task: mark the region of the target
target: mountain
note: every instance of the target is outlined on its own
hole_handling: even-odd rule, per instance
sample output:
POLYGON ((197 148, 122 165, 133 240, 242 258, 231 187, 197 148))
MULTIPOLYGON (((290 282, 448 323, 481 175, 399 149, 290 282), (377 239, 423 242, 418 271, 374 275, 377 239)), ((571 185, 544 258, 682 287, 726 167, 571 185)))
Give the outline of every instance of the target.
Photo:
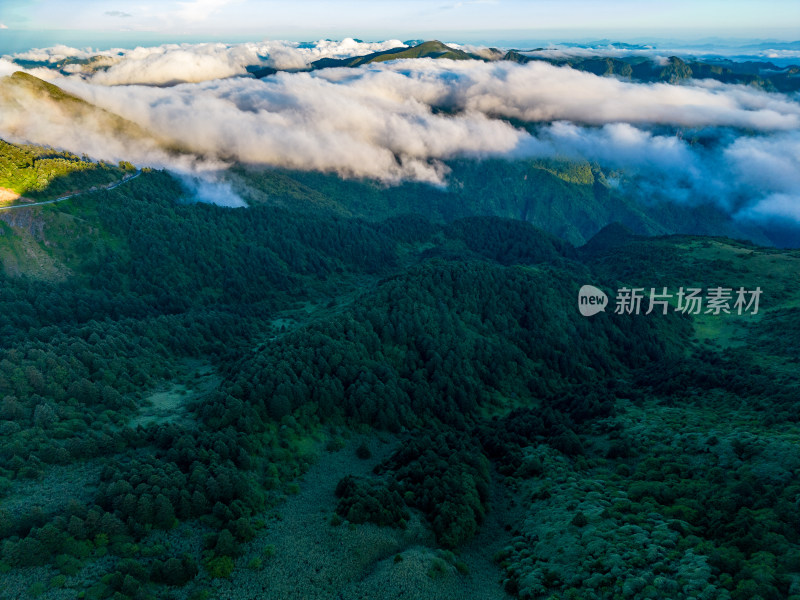
MULTIPOLYGON (((668 57, 666 66, 657 60, 638 55, 615 57, 587 57, 581 56, 552 58, 542 52, 546 50, 542 48, 529 51, 509 50, 503 53, 493 48, 482 54, 472 53, 449 47, 441 42, 434 40, 418 43, 410 48, 404 47, 342 59, 325 58, 312 62, 309 68, 313 70, 329 68, 352 68, 373 63, 391 60, 424 58, 485 61, 500 60, 523 64, 536 60, 547 62, 559 66, 567 66, 602 76, 612 76, 646 82, 663 82, 675 84, 692 79, 714 79, 725 83, 751 85, 770 91, 791 93, 800 90, 800 79, 796 76, 799 67, 779 67, 766 63, 720 59, 701 60, 692 58, 668 57)), ((273 75, 279 70, 269 67, 253 66, 248 68, 248 72, 259 78, 273 75)), ((614 43, 615 48, 632 51, 651 48, 643 46, 614 43)))
POLYGON ((44 115, 55 110, 59 119, 69 122, 89 123, 94 129, 105 132, 115 137, 135 142, 152 139, 153 135, 134 123, 85 101, 53 84, 18 70, 11 75, 0 78, 0 102, 7 111, 36 112, 38 104, 45 103, 38 111, 44 115))
MULTIPOLYGON (((460 60, 486 60, 486 58, 475 54, 468 53, 458 49, 450 47, 439 41, 434 40, 417 43, 411 47, 401 47, 369 54, 341 59, 327 58, 320 59, 311 63, 308 69, 315 70, 330 68, 353 68, 368 64, 393 60, 426 58, 460 60)), ((251 66, 247 70, 257 78, 263 78, 274 74, 280 70, 269 67, 263 67, 251 66)))
POLYGON ((583 43, 565 42, 558 45, 568 47, 589 49, 608 48, 612 48, 622 50, 653 50, 655 46, 648 44, 635 44, 616 41, 613 41, 609 39, 604 39, 583 43))
POLYGON ((769 91, 791 93, 800 90, 800 80, 796 75, 799 67, 793 66, 781 68, 767 63, 748 61, 734 61, 726 59, 713 59, 701 60, 692 58, 668 57, 666 64, 641 56, 619 57, 587 57, 579 56, 552 58, 542 53, 544 48, 523 53, 517 50, 511 50, 504 55, 503 60, 511 61, 523 64, 536 60, 547 62, 559 66, 565 66, 603 76, 612 76, 644 82, 661 82, 676 84, 693 79, 712 79, 726 83, 750 85, 769 91))
POLYGON ((401 47, 385 51, 372 53, 367 55, 343 59, 324 58, 311 63, 311 68, 316 69, 345 67, 356 67, 366 64, 391 60, 426 58, 460 60, 480 59, 476 55, 470 54, 458 49, 452 48, 436 40, 424 42, 410 48, 401 47))
POLYGON ((132 165, 123 162, 119 167, 103 163, 96 163, 67 152, 31 145, 12 145, 0 139, 0 187, 33 200, 41 201, 55 198, 74 190, 84 190, 108 184, 121 179, 133 170, 132 165))
POLYGON ((24 140, 30 138, 29 128, 33 128, 37 139, 53 138, 54 143, 61 143, 65 140, 80 139, 83 148, 93 148, 95 154, 102 156, 115 155, 124 163, 134 148, 137 153, 160 152, 166 155, 178 155, 186 153, 186 149, 158 132, 149 130, 112 112, 84 100, 51 83, 19 71, 0 79, 0 105, 4 112, 6 128, 10 134, 24 140), (31 121, 30 115, 37 115, 37 121, 31 121))
POLYGON ((12 59, 14 63, 25 69, 46 68, 57 70, 64 75, 70 75, 70 66, 79 65, 83 72, 89 72, 93 73, 98 71, 105 70, 117 62, 120 58, 104 55, 97 55, 86 58, 68 57, 55 60, 33 60, 17 58, 12 59))

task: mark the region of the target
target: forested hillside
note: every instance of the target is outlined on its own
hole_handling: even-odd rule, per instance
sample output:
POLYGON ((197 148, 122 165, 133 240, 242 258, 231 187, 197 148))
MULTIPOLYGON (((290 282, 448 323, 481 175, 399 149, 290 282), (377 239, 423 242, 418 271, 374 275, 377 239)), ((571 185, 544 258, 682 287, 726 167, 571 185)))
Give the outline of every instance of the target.
MULTIPOLYGON (((343 179, 333 174, 275 169, 250 169, 237 166, 230 178, 237 191, 250 203, 286 207, 294 212, 359 217, 371 220, 382 220, 398 214, 419 214, 437 223, 473 216, 496 216, 525 221, 575 245, 582 245, 608 224, 617 222, 642 235, 662 235, 676 233, 703 235, 722 235, 766 245, 780 243, 770 238, 772 231, 755 223, 735 220, 718 206, 705 203, 679 205, 663 197, 637 197, 609 182, 622 176, 591 163, 554 160, 455 159, 448 162, 448 185, 445 189, 419 183, 405 183, 389 186, 367 180, 343 179)), ((797 233, 790 229, 786 237, 794 240, 797 233)), ((635 181, 630 181, 627 188, 636 189, 635 181)))
MULTIPOLYGON (((524 220, 497 217, 495 187, 455 162, 454 176, 480 195, 487 214, 445 199, 428 213, 414 214, 414 186, 400 187, 392 197, 377 185, 279 171, 239 172, 262 201, 240 210, 199 203, 167 172, 149 171, 112 190, 82 194, 59 204, 0 211, 0 598, 337 598, 343 590, 366 597, 476 597, 491 583, 497 598, 785 598, 800 594, 797 480, 800 467, 796 354, 799 254, 721 238, 682 236, 642 237, 615 225, 581 248, 524 220), (758 315, 615 314, 613 307, 588 319, 580 315, 576 295, 584 283, 603 287, 759 287, 764 291, 758 315), (284 536, 300 510, 300 530, 284 536)), ((49 198, 58 185, 85 186, 127 171, 40 149, 4 146, 8 181, 49 198)), ((517 204, 535 224, 538 192, 590 200, 608 192, 589 165, 498 163, 489 173, 530 175, 517 204)))
POLYGON ((125 175, 133 171, 133 166, 128 163, 123 163, 118 166, 92 162, 87 157, 82 158, 67 152, 36 146, 16 146, 0 140, 0 188, 5 188, 16 195, 35 200, 48 200, 74 191, 87 190, 94 186, 100 186, 118 181, 125 175))

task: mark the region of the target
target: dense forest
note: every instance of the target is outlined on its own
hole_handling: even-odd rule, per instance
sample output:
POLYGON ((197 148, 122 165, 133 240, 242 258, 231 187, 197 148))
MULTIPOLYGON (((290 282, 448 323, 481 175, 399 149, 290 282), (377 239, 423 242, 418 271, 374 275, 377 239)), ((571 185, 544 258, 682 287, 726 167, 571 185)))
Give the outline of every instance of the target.
MULTIPOLYGON (((323 185, 318 211, 264 203, 240 210, 198 203, 166 172, 148 171, 112 190, 100 189, 54 205, 0 211, 0 598, 216 598, 241 577, 256 578, 283 559, 265 540, 289 498, 302 497, 303 473, 344 452, 352 452, 322 514, 333 537, 364 530, 417 537, 386 559, 392 569, 412 568, 420 546, 434 550, 420 572, 437 586, 469 581, 475 537, 499 518, 493 576, 504 594, 520 598, 780 598, 800 596, 800 561, 797 338, 797 251, 779 251, 728 239, 685 236, 641 237, 614 225, 580 248, 520 220, 491 216, 402 214, 367 220, 325 208, 323 185), (586 282, 604 287, 761 286, 766 295, 760 316, 616 315, 612 309, 588 319, 576 310, 577 291, 586 282)), ((131 167, 98 165, 68 154, 3 145, 7 181, 43 198, 120 180, 131 167)), ((536 169, 591 186, 600 175, 587 166, 539 165, 536 169)), ((337 598, 335 590, 302 585, 297 597, 337 598)), ((267 172, 246 177, 286 183, 286 173, 267 172)), ((377 195, 386 193, 363 182, 347 184, 377 195)))
MULTIPOLYGON (((585 245, 605 224, 619 223, 638 235, 659 236, 678 232, 699 235, 725 236, 765 245, 793 246, 797 243, 797 233, 791 226, 780 236, 772 228, 733 219, 717 205, 701 202, 689 205, 677 205, 650 185, 641 185, 635 174, 605 169, 594 163, 575 161, 521 159, 513 161, 487 158, 480 161, 472 159, 452 159, 447 162, 449 184, 446 189, 409 181, 391 187, 369 180, 343 179, 334 174, 282 169, 257 169, 237 165, 227 177, 236 190, 252 205, 279 206, 300 214, 358 217, 373 221, 381 221, 400 215, 419 215, 435 222, 449 222, 474 216, 497 216, 526 222, 576 246, 585 245), (643 194, 637 192, 640 188, 649 190, 643 194)), ((683 129, 668 134, 701 140, 703 131, 683 129)), ((515 124, 535 131, 536 126, 528 123, 515 124)))

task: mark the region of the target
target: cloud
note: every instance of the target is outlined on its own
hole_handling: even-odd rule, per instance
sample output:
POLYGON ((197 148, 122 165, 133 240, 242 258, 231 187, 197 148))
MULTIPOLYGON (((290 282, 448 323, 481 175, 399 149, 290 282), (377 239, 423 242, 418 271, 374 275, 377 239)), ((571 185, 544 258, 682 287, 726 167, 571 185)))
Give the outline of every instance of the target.
POLYGON ((724 155, 726 160, 731 166, 738 180, 755 188, 768 186, 778 192, 785 193, 800 190, 800 132, 794 131, 768 137, 741 137, 725 148, 724 155))
POLYGON ((6 24, 0 23, 0 30, 7 29, 8 29, 8 26, 4 25, 6 24))
MULTIPOLYGON (((170 167, 190 176, 206 173, 205 182, 231 162, 340 173, 344 177, 367 177, 391 183, 407 180, 447 184, 447 160, 456 157, 552 157, 586 159, 624 172, 621 185, 630 193, 689 202, 714 201, 741 218, 761 218, 768 213, 794 219, 800 191, 800 105, 795 97, 713 82, 688 85, 646 84, 620 81, 539 62, 529 63, 431 60, 395 61, 358 68, 276 74, 263 80, 236 76, 252 61, 305 64, 314 57, 361 51, 368 45, 353 40, 338 42, 180 45, 141 48, 106 57, 117 61, 102 72, 61 75, 48 71, 56 84, 89 102, 121 116, 151 133, 149 141, 126 141, 111 135, 97 122, 68 119, 51 106, 0 112, 0 136, 49 144, 96 156, 170 167), (135 82, 168 83, 177 73, 206 80, 167 87, 115 84, 135 82), (169 154, 164 147, 182 148, 183 154, 169 154)), ((197 196, 230 198, 227 189, 196 185, 197 196)), ((63 47, 39 52, 52 58, 72 51, 63 47)), ((7 61, 0 61, 0 73, 16 67, 7 61)))
POLYGON ((115 49, 100 51, 73 48, 62 45, 15 54, 10 59, 48 63, 55 69, 59 68, 58 63, 69 57, 83 61, 92 60, 90 64, 73 63, 66 70, 99 84, 108 85, 142 84, 153 85, 167 85, 186 82, 198 82, 248 74, 247 67, 269 67, 299 70, 307 68, 310 63, 321 58, 344 58, 406 46, 398 40, 368 43, 347 38, 340 41, 322 40, 312 44, 281 41, 266 41, 258 43, 228 44, 217 43, 195 44, 170 44, 153 47, 138 47, 134 49, 115 49))
POLYGON ((140 87, 102 87, 74 81, 63 86, 92 102, 164 135, 172 144, 190 148, 199 154, 253 163, 336 172, 349 176, 370 177, 392 181, 404 179, 440 182, 444 171, 439 160, 462 154, 485 155, 512 151, 525 134, 505 122, 477 113, 448 117, 433 114, 428 106, 414 98, 399 98, 383 89, 358 87, 303 73, 279 75, 264 82, 251 79, 230 79, 164 88, 140 87))
POLYGON ((92 75, 92 80, 102 85, 114 85, 139 83, 161 85, 179 82, 197 82, 206 80, 230 77, 246 73, 245 66, 252 63, 258 64, 260 60, 255 52, 245 51, 239 53, 229 52, 224 44, 204 44, 200 45, 169 45, 156 48, 137 48, 124 54, 121 60, 106 70, 98 71, 92 75))
POLYGON ((218 181, 217 178, 220 174, 217 172, 210 172, 199 175, 191 174, 180 174, 179 176, 184 186, 195 201, 214 204, 231 208, 237 208, 247 206, 245 202, 233 189, 230 183, 218 181))
MULTIPOLYGON (((644 84, 627 82, 539 62, 520 65, 508 62, 482 63, 475 61, 440 61, 425 58, 412 63, 397 61, 373 68, 373 78, 388 81, 394 73, 404 75, 395 88, 429 104, 536 122, 564 120, 590 125, 618 122, 637 124, 664 124, 687 127, 728 126, 765 130, 790 129, 800 126, 800 104, 785 96, 765 94, 745 86, 644 84)), ((352 70, 348 76, 354 86, 366 85, 371 76, 365 71, 352 70)))
POLYGON ((11 74, 19 69, 19 67, 13 63, 5 59, 0 58, 0 78, 11 74))
POLYGON ((10 61, 14 60, 31 61, 54 64, 68 58, 72 58, 84 60, 92 58, 95 56, 119 56, 125 51, 121 50, 110 50, 100 53, 96 53, 88 49, 79 49, 61 44, 46 48, 37 48, 9 56, 3 57, 10 61))
POLYGON ((757 201, 754 205, 746 207, 736 214, 737 218, 751 220, 766 222, 772 222, 784 220, 794 221, 796 223, 800 223, 800 194, 771 194, 765 198, 757 201))
POLYGON ((572 159, 580 159, 599 162, 607 166, 663 173, 681 171, 684 177, 696 178, 700 175, 696 165, 696 154, 683 142, 673 135, 655 135, 626 123, 615 123, 589 129, 567 122, 556 122, 538 132, 537 137, 531 137, 518 151, 519 156, 559 156, 572 159))
MULTIPOLYGON (((135 124, 122 122, 118 118, 90 106, 55 101, 46 95, 24 86, 12 86, 0 81, 0 138, 11 142, 40 144, 68 150, 80 155, 86 154, 95 159, 113 162, 128 160, 138 165, 169 169, 179 176, 190 194, 199 201, 216 201, 227 206, 240 206, 245 203, 228 187, 216 182, 219 172, 230 165, 215 158, 200 157, 194 154, 176 152, 165 147, 165 140, 156 133, 140 130, 135 124)), ((15 64, 0 58, 0 78, 19 70, 15 64)))
POLYGON ((106 11, 104 14, 107 16, 123 18, 129 18, 133 16, 132 14, 125 12, 117 10, 113 10, 109 11, 106 11))

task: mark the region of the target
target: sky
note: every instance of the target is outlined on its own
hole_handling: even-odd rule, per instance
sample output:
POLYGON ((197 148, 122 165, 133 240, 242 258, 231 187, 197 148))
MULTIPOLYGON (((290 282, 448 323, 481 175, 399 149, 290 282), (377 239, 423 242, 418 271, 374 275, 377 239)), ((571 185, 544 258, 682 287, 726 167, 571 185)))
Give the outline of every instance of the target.
POLYGON ((492 43, 608 37, 630 40, 652 36, 695 40, 706 37, 793 40, 800 38, 800 2, 789 0, 758 2, 751 0, 585 0, 344 0, 335 2, 315 0, 276 1, 272 0, 82 0, 1 0, 0 5, 0 51, 14 51, 60 43, 101 47, 161 43, 169 41, 238 41, 266 39, 308 40, 351 37, 369 40, 388 39, 443 38, 452 41, 492 43))

